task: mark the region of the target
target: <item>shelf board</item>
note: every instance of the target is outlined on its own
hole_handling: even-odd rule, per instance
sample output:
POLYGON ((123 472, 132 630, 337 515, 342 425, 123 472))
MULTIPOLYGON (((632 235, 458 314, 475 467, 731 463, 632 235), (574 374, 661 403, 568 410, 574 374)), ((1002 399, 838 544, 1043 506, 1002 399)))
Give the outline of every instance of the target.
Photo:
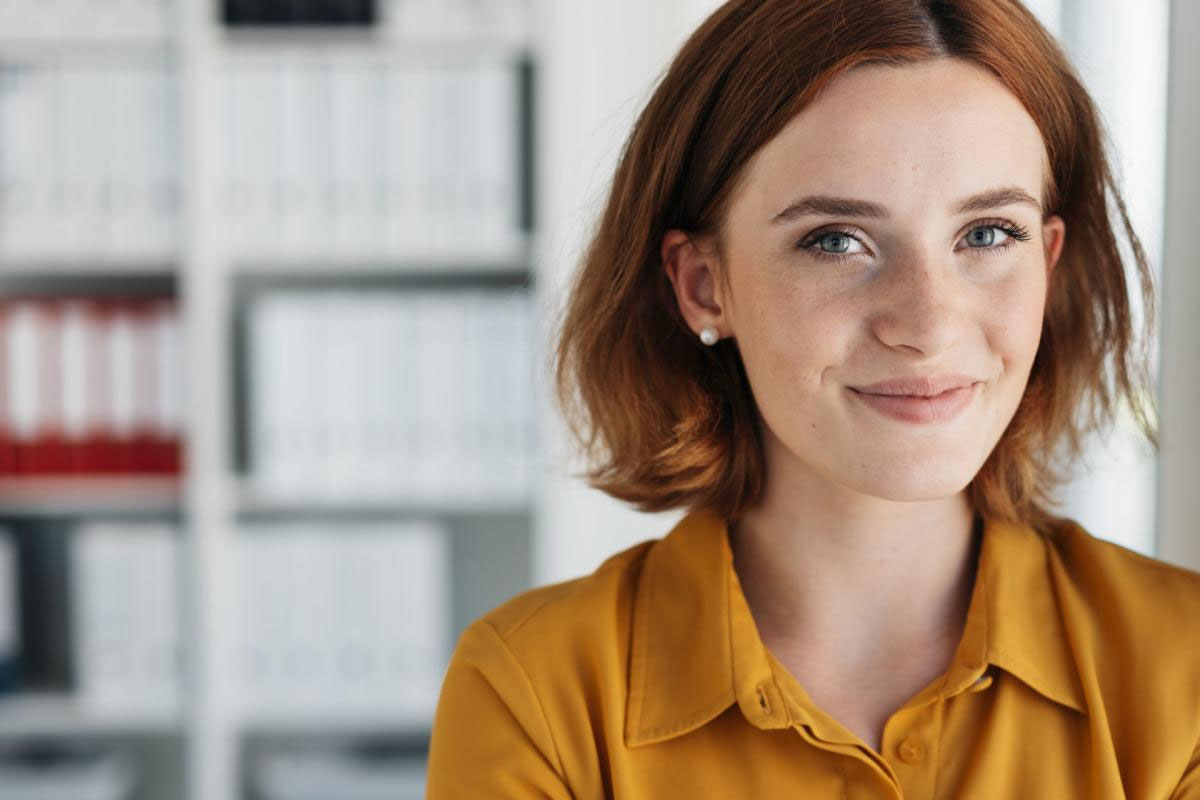
POLYGON ((390 735, 429 736, 433 722, 434 706, 432 702, 426 710, 393 711, 374 709, 349 710, 341 708, 243 711, 240 715, 240 726, 243 732, 255 734, 297 734, 317 732, 336 735, 390 735))
POLYGON ((393 253, 372 252, 315 254, 310 251, 292 256, 284 254, 258 255, 232 255, 228 258, 236 272, 246 274, 281 274, 314 275, 328 274, 399 275, 428 273, 451 274, 486 274, 523 272, 532 273, 533 266, 530 240, 526 239, 514 244, 490 249, 482 246, 432 246, 393 253))
POLYGON ((178 511, 181 505, 183 482, 179 476, 143 476, 83 477, 58 476, 38 477, 0 477, 0 514, 51 516, 103 513, 157 513, 178 511))
POLYGON ((254 56, 265 56, 280 52, 310 55, 314 53, 344 55, 359 59, 385 58, 390 60, 398 56, 422 60, 437 59, 517 57, 527 54, 534 46, 533 37, 524 32, 499 32, 426 33, 408 32, 386 24, 377 27, 360 29, 313 26, 282 27, 262 26, 223 27, 220 32, 220 41, 229 52, 254 56))
POLYGON ((8 255, 0 251, 0 280, 10 278, 56 278, 124 276, 161 278, 172 277, 177 274, 176 262, 165 256, 152 258, 138 256, 127 258, 112 255, 80 256, 73 258, 38 258, 8 255))
MULTIPOLYGON (((342 52, 356 56, 401 55, 424 59, 443 56, 520 55, 535 49, 536 40, 529 22, 516 23, 500 29, 483 27, 464 30, 413 30, 396 21, 384 19, 372 26, 310 25, 215 25, 216 42, 232 51, 252 53, 261 51, 342 52)), ((79 27, 72 29, 47 24, 42 30, 31 28, 22 31, 13 26, 0 33, 0 54, 37 57, 56 54, 87 57, 92 54, 168 53, 177 47, 177 39, 168 15, 141 27, 119 30, 79 27)))
POLYGON ((46 692, 42 693, 22 693, 0 698, 0 737, 65 736, 92 735, 167 734, 182 732, 182 716, 177 709, 156 708, 138 709, 133 708, 105 709, 92 708, 67 694, 46 692))
MULTIPOLYGON (((315 253, 311 250, 295 253, 230 254, 226 258, 236 272, 250 274, 311 276, 324 274, 401 275, 428 273, 461 274, 533 273, 531 240, 527 238, 511 244, 490 248, 483 246, 430 245, 391 253, 379 251, 315 253)), ((172 278, 178 274, 177 263, 167 256, 153 257, 108 255, 40 258, 8 255, 0 251, 0 280, 127 277, 135 279, 154 278, 172 278)))
POLYGON ((529 513, 533 507, 533 497, 527 496, 416 498, 322 498, 314 495, 287 497, 265 494, 258 490, 250 479, 242 478, 235 482, 238 513, 242 516, 274 516, 316 518, 388 518, 414 516, 438 516, 516 514, 529 513))
POLYGON ((66 58, 73 63, 85 62, 91 58, 118 59, 138 58, 146 56, 163 57, 174 51, 176 46, 173 40, 161 34, 108 34, 101 32, 90 34, 84 30, 64 33, 52 32, 19 34, 10 30, 0 35, 0 58, 7 61, 16 58, 37 61, 66 58))

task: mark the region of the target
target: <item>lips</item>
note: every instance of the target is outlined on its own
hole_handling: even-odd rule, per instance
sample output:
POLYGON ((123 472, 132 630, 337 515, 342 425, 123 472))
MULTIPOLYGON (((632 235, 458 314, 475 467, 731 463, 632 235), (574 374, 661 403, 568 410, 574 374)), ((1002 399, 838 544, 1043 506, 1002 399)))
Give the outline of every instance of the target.
POLYGON ((972 382, 966 385, 960 385, 930 396, 897 394, 876 394, 849 387, 850 392, 867 406, 885 416, 899 421, 916 424, 926 424, 950 421, 959 415, 974 399, 978 382, 972 382))
POLYGON ((938 375, 917 376, 880 381, 869 385, 850 387, 860 392, 877 395, 923 397, 935 397, 949 390, 969 386, 979 381, 975 377, 964 374, 942 374, 938 375))

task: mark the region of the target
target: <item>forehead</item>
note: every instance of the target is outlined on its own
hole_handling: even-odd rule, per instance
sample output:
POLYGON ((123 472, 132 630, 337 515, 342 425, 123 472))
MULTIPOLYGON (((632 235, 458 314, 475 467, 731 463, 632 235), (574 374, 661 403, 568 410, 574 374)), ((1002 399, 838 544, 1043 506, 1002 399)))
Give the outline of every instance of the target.
POLYGON ((1039 198, 1048 165, 1039 129, 1018 99, 997 79, 981 67, 955 59, 940 60, 902 67, 869 65, 853 69, 830 82, 816 100, 797 115, 750 162, 742 200, 757 212, 775 209, 801 190, 833 193, 873 200, 904 213, 919 209, 942 213, 951 201, 994 186, 1017 184, 1039 198))

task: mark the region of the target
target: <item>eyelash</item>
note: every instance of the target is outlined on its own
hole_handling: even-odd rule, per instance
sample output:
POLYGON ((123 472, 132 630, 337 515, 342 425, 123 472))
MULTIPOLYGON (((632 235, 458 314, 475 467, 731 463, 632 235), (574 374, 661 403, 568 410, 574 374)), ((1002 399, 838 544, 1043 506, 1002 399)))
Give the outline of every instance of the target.
MULTIPOLYGON (((966 231, 965 236, 978 229, 996 228, 1002 231, 1010 237, 1001 244, 978 248, 970 247, 968 249, 982 255, 998 255, 1007 251, 1018 242, 1030 240, 1030 236, 1027 228, 1004 220, 985 220, 974 225, 966 231)), ((817 258, 834 262, 847 260, 864 254, 860 253, 833 254, 824 252, 814 246, 826 236, 833 234, 848 236, 861 244, 862 242, 852 231, 842 227, 825 228, 814 233, 797 243, 797 249, 811 250, 817 258)))

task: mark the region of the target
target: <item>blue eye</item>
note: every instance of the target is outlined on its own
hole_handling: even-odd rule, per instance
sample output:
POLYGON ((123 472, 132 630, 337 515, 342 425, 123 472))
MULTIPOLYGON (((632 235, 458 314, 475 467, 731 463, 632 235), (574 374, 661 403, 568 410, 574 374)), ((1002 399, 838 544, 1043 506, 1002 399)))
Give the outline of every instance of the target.
POLYGON ((993 254, 1006 251, 1018 242, 1030 240, 1027 228, 1004 221, 992 221, 979 224, 972 228, 965 237, 968 241, 982 246, 978 247, 971 246, 971 250, 980 250, 993 254), (995 244, 997 229, 1005 234, 1006 238, 1000 244, 995 244), (985 234, 981 238, 976 234, 985 234))
POLYGON ((995 232, 1000 229, 995 226, 982 226, 973 229, 966 237, 970 242, 987 247, 992 245, 996 237, 995 232), (987 234, 986 236, 980 237, 975 234, 987 234))
MULTIPOLYGON (((1004 220, 982 221, 970 229, 964 238, 968 240, 968 249, 977 254, 997 254, 1005 252, 1014 246, 1016 242, 1027 241, 1030 237, 1026 228, 1004 220), (995 243, 997 229, 1007 237, 1000 244, 995 243)), ((811 251, 813 255, 819 259, 830 261, 842 261, 867 252, 865 249, 852 252, 849 248, 856 242, 862 246, 861 240, 850 230, 839 228, 828 228, 810 235, 796 244, 797 249, 811 251), (825 249, 820 246, 823 242, 830 244, 833 249, 825 249)))
POLYGON ((815 243, 825 242, 832 244, 833 249, 829 251, 821 250, 820 252, 832 255, 843 255, 848 253, 852 243, 860 240, 846 232, 838 231, 830 231, 819 235, 816 239, 815 243))
POLYGON ((867 252, 863 249, 854 252, 852 248, 856 242, 862 248, 863 242, 847 230, 824 230, 811 236, 798 246, 814 251, 818 258, 828 258, 836 260, 867 252))

